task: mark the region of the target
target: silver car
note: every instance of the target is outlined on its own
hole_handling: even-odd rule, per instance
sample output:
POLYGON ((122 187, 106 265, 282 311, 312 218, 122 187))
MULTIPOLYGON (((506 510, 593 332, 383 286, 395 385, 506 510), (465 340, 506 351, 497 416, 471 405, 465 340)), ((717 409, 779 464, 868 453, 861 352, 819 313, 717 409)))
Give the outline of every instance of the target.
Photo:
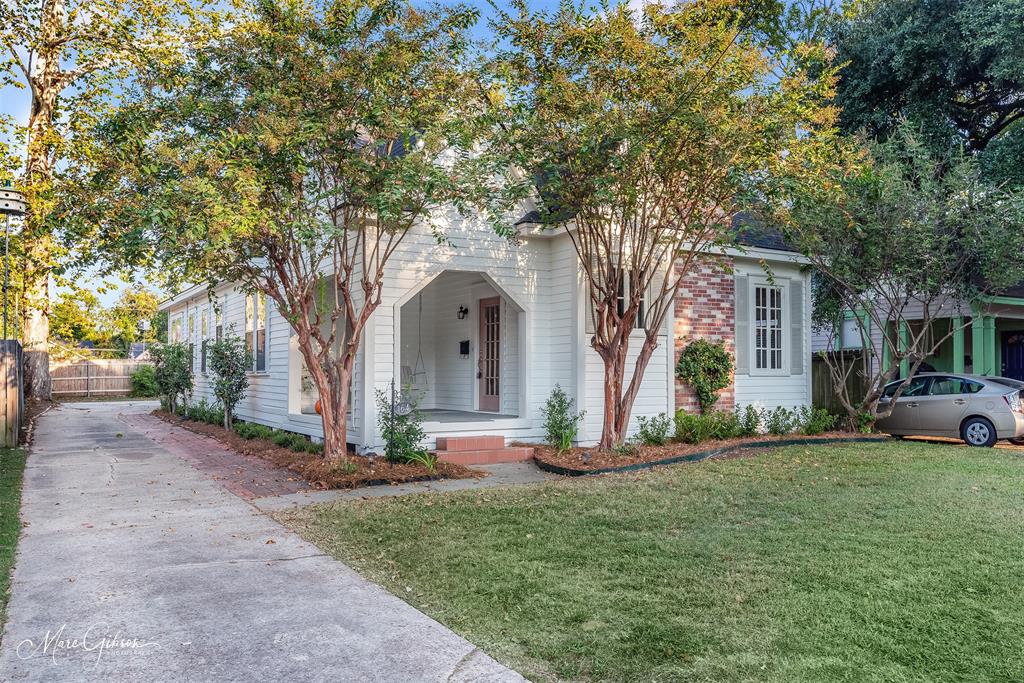
POLYGON ((896 436, 920 435, 959 438, 971 446, 992 447, 998 439, 1005 439, 1024 444, 1024 407, 1021 395, 1024 384, 1008 378, 940 373, 920 373, 907 380, 896 381, 886 386, 879 407, 880 412, 892 405, 890 416, 878 420, 876 424, 880 431, 896 436), (892 397, 900 385, 905 383, 904 389, 893 405, 892 397))

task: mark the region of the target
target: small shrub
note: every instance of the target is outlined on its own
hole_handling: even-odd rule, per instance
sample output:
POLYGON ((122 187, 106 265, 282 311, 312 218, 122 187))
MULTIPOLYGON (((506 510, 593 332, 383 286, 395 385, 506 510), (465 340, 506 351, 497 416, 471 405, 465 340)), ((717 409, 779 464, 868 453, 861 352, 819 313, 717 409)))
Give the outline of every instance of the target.
POLYGON ((410 458, 421 451, 419 444, 425 437, 425 433, 422 428, 422 418, 414 406, 407 415, 392 414, 390 397, 383 391, 377 390, 378 417, 381 428, 381 433, 385 443, 385 456, 389 461, 401 463, 408 462, 410 458))
POLYGON ((645 445, 659 446, 667 443, 672 425, 672 422, 668 416, 663 413, 652 417, 638 416, 638 429, 637 438, 639 442, 645 445))
POLYGON ((738 436, 747 438, 755 436, 761 433, 761 427, 763 419, 762 411, 753 405, 748 405, 741 410, 737 408, 737 414, 739 425, 739 431, 738 436))
POLYGON ((358 464, 352 460, 346 458, 341 460, 330 462, 327 467, 327 471, 329 474, 340 475, 346 475, 355 474, 358 470, 358 464))
POLYGON ((736 413, 724 411, 711 411, 705 414, 691 414, 681 409, 675 413, 675 438, 679 441, 687 443, 696 444, 709 440, 723 440, 735 438, 742 436, 742 426, 740 418, 736 413))
POLYGON ((145 365, 140 367, 130 376, 131 386, 131 395, 134 397, 143 397, 145 398, 158 396, 160 392, 157 382, 155 366, 150 365, 145 365))
POLYGON ((870 411, 863 411, 857 415, 856 428, 858 432, 865 434, 869 434, 873 432, 876 418, 870 411))
POLYGON ((419 464, 426 468, 430 474, 435 474, 438 460, 437 456, 427 451, 422 450, 410 453, 407 458, 407 462, 419 464))
POLYGON ((675 428, 675 439, 681 442, 695 444, 707 439, 709 437, 706 431, 706 425, 702 415, 693 414, 689 413, 682 409, 676 411, 674 418, 675 428))
POLYGON ((782 406, 779 406, 767 413, 765 420, 765 425, 769 434, 776 435, 784 435, 793 432, 799 425, 796 414, 792 411, 782 406))
POLYGON ((170 344, 155 345, 150 349, 154 359, 155 375, 160 394, 166 399, 169 412, 177 413, 178 407, 184 403, 193 390, 192 358, 188 343, 174 343, 170 344))
POLYGON ((291 447, 293 435, 290 433, 285 431, 275 430, 270 438, 271 442, 280 447, 287 448, 291 447))
POLYGON ((574 400, 568 397, 557 383, 541 412, 544 417, 545 441, 560 452, 568 450, 576 439, 579 422, 583 419, 585 412, 574 412, 574 400))
POLYGON ((733 368, 733 360, 721 342, 711 342, 703 339, 699 339, 686 346, 681 355, 675 370, 676 377, 689 385, 696 394, 702 413, 708 413, 713 407, 718 398, 718 392, 729 385, 733 368))
POLYGON ((611 447, 612 452, 620 456, 627 457, 635 455, 637 451, 637 448, 635 444, 628 442, 623 443, 611 447))
POLYGON ((803 406, 799 412, 800 429, 804 435, 817 435, 830 431, 836 424, 838 417, 832 414, 826 409, 803 406))
POLYGON ((710 429, 713 439, 725 440, 737 438, 741 435, 741 428, 739 419, 736 413, 728 411, 712 411, 707 417, 710 422, 710 429))
POLYGON ((231 429, 235 407, 244 396, 248 386, 248 372, 252 369, 251 355, 245 346, 244 340, 234 335, 230 335, 208 345, 209 366, 213 374, 211 383, 213 393, 223 407, 220 415, 223 426, 227 429, 231 429))
POLYGON ((322 455, 324 450, 323 443, 310 441, 307 448, 307 452, 316 455, 322 455))
POLYGON ((210 424, 219 424, 218 420, 221 414, 220 409, 216 406, 208 402, 205 398, 201 398, 200 400, 183 406, 182 411, 185 417, 192 421, 210 424))
POLYGON ((267 440, 269 440, 273 437, 275 430, 268 426, 260 424, 253 424, 253 432, 256 438, 267 440))

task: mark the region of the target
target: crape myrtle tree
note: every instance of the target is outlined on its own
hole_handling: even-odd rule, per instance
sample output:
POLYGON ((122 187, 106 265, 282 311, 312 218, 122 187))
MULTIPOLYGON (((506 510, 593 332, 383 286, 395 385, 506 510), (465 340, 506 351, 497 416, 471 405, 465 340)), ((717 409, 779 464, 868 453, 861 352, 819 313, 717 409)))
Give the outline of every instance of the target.
POLYGON ((839 352, 822 354, 837 397, 853 426, 865 427, 890 413, 892 404, 878 408, 886 384, 896 379, 902 361, 906 361, 911 375, 958 330, 952 320, 975 306, 984 310, 986 297, 1024 279, 1024 196, 984 182, 975 159, 963 154, 935 154, 913 125, 905 123, 885 142, 836 139, 832 164, 820 166, 804 178, 793 178, 789 198, 778 215, 794 245, 810 259, 815 272, 813 323, 832 349, 840 350, 843 321, 848 313, 857 317, 863 351, 857 357, 839 352), (852 394, 849 380, 856 374, 867 389, 863 396, 852 394))
POLYGON ((742 3, 720 0, 697 0, 669 8, 653 3, 639 13, 622 4, 595 12, 572 0, 565 0, 552 13, 532 11, 525 0, 518 0, 494 22, 497 42, 491 98, 503 103, 506 113, 494 144, 536 189, 534 196, 542 224, 553 229, 565 226, 577 254, 584 285, 589 293, 590 343, 604 364, 605 381, 602 447, 612 447, 624 441, 632 407, 679 287, 702 252, 728 241, 731 219, 747 197, 764 194, 763 185, 800 129, 812 132, 830 112, 825 103, 834 76, 819 46, 798 40, 783 48, 762 38, 780 17, 758 13, 780 10, 776 3, 742 3), (812 78, 806 67, 813 61, 817 66, 812 78), (631 344, 640 346, 631 359, 631 344))
POLYGON ((319 393, 326 459, 346 457, 346 415, 355 361, 365 327, 380 303, 389 261, 413 226, 422 225, 443 241, 444 219, 455 211, 494 218, 494 228, 500 230, 498 208, 486 204, 494 194, 485 187, 495 175, 486 155, 472 154, 483 122, 476 84, 464 68, 471 45, 466 35, 478 13, 461 5, 420 9, 400 0, 264 1, 239 9, 224 37, 191 55, 186 68, 141 87, 137 102, 102 127, 115 154, 103 182, 128 189, 145 200, 104 214, 93 240, 113 242, 128 234, 135 244, 155 244, 161 264, 187 281, 236 282, 242 290, 265 294, 292 326, 301 356, 319 393))
POLYGON ((49 395, 48 343, 49 333, 49 284, 65 256, 55 235, 62 222, 52 216, 62 192, 62 177, 70 167, 86 162, 92 151, 87 137, 79 135, 109 106, 111 93, 139 66, 173 63, 180 54, 180 46, 205 34, 208 26, 199 0, 5 0, 0 7, 0 85, 25 90, 29 104, 27 121, 8 122, 5 133, 25 146, 21 183, 29 201, 29 211, 17 246, 24 256, 21 330, 25 351, 25 386, 28 396, 47 399, 49 395))

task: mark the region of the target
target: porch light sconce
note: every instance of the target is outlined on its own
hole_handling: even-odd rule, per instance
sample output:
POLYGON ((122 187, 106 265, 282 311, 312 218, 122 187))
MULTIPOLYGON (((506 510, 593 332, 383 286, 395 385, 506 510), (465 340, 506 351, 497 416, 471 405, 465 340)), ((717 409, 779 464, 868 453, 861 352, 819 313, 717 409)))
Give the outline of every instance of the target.
POLYGON ((464 305, 460 305, 457 315, 459 320, 463 320, 469 315, 469 310, 464 305))

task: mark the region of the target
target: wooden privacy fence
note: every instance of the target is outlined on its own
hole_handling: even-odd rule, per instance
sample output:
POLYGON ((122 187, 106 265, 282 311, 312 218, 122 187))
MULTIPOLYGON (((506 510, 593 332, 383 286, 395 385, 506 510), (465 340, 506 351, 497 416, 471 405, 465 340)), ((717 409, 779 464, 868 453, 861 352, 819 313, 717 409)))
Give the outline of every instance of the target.
POLYGON ((59 361, 51 362, 50 369, 52 393, 55 398, 64 397, 82 397, 128 395, 131 391, 131 375, 141 367, 152 365, 152 362, 127 359, 91 359, 74 361, 59 361))
MULTIPOLYGON (((833 387, 828 365, 823 358, 815 354, 812 363, 812 403, 815 408, 824 408, 837 415, 845 415, 846 411, 836 397, 833 387)), ((867 390, 867 383, 862 373, 855 368, 849 375, 846 383, 850 398, 855 401, 863 397, 867 390)), ((862 363, 860 351, 844 351, 847 364, 862 363)))
POLYGON ((3 378, 0 388, 0 447, 9 448, 18 446, 22 417, 24 412, 23 391, 23 369, 21 344, 15 340, 0 340, 0 374, 3 378))

